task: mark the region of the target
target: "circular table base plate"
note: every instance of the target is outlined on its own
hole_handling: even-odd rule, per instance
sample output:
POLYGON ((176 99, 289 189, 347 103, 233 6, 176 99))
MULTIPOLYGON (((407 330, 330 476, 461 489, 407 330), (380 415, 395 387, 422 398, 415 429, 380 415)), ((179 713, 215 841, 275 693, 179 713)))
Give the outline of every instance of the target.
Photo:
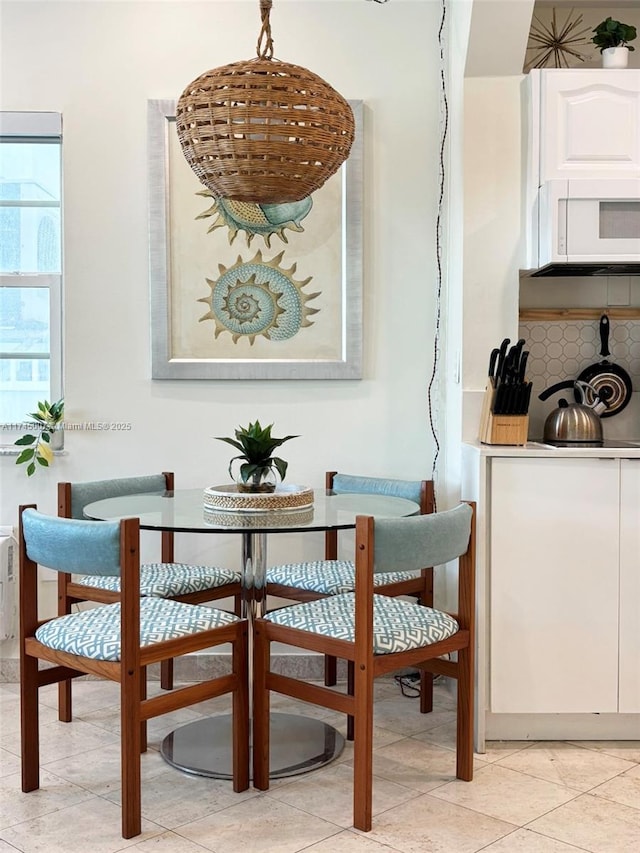
MULTIPOLYGON (((345 745, 344 738, 336 729, 317 719, 287 714, 272 714, 270 720, 270 777, 275 779, 302 774, 327 764, 339 756, 345 745)), ((232 779, 232 760, 231 753, 232 736, 231 715, 223 715, 203 719, 179 728, 164 738, 160 749, 163 759, 178 769, 191 774, 220 779, 232 779)))

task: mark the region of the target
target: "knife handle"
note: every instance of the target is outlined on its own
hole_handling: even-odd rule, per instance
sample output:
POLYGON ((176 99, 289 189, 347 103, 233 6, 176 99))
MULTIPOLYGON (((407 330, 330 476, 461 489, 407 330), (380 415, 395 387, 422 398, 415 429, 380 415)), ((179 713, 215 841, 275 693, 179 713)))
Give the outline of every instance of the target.
POLYGON ((494 378, 496 375, 496 366, 498 362, 498 358, 501 351, 497 348, 494 348, 491 352, 490 357, 488 375, 490 378, 494 378))
POLYGON ((508 347, 510 342, 510 338, 504 338, 499 348, 499 352, 496 376, 500 379, 504 378, 504 366, 508 347))

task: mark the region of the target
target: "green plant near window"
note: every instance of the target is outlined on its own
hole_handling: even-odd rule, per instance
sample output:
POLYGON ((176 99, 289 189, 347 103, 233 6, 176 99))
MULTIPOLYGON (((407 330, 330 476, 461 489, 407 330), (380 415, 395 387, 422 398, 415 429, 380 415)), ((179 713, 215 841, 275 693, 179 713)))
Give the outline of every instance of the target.
POLYGON ((592 38, 593 43, 598 47, 601 53, 607 48, 616 47, 627 47, 629 51, 634 51, 634 46, 627 44, 636 38, 637 34, 636 27, 625 24, 608 17, 593 30, 595 34, 592 38))
POLYGON ((62 424, 64 416, 64 400, 60 399, 52 404, 47 401, 37 402, 38 411, 28 415, 40 428, 37 433, 28 433, 15 441, 16 445, 25 447, 16 460, 16 464, 27 464, 26 472, 28 476, 32 476, 37 469, 37 465, 48 468, 54 457, 51 445, 51 436, 62 424))
POLYGON ((275 469, 283 481, 289 464, 281 458, 272 455, 274 450, 289 440, 300 436, 291 435, 281 438, 276 438, 271 435, 272 424, 263 429, 257 419, 254 423, 249 423, 248 427, 240 427, 235 430, 235 438, 225 437, 216 437, 217 440, 223 441, 240 450, 241 454, 232 458, 229 464, 229 474, 233 478, 232 465, 237 460, 244 460, 240 466, 238 488, 244 487, 248 491, 271 491, 275 488, 275 484, 265 483, 265 478, 275 469))

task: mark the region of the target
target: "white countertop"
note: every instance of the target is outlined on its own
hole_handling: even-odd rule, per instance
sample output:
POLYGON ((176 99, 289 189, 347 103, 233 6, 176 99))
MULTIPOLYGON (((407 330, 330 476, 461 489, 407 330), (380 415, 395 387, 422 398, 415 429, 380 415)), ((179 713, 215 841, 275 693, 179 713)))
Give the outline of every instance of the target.
POLYGON ((530 441, 523 445, 489 445, 478 442, 463 442, 464 446, 476 450, 481 456, 490 457, 568 457, 625 458, 640 458, 640 439, 635 446, 597 447, 588 447, 577 445, 569 447, 557 447, 539 442, 530 441))

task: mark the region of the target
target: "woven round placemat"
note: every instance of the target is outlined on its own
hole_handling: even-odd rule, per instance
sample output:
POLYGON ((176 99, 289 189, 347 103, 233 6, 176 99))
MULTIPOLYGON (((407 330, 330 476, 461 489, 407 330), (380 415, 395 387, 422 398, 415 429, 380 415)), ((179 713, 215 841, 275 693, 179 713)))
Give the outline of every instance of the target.
POLYGON ((249 493, 239 492, 235 484, 208 487, 204 491, 204 507, 209 510, 228 511, 234 512, 241 511, 255 513, 306 508, 312 506, 314 497, 313 490, 307 487, 294 485, 288 486, 279 485, 273 493, 249 493))
POLYGON ((204 518, 206 522, 212 525, 245 529, 252 529, 271 528, 279 526, 290 528, 307 524, 313 520, 315 510, 311 507, 302 509, 294 509, 286 511, 277 510, 259 513, 244 513, 240 511, 220 511, 204 508, 204 518))

